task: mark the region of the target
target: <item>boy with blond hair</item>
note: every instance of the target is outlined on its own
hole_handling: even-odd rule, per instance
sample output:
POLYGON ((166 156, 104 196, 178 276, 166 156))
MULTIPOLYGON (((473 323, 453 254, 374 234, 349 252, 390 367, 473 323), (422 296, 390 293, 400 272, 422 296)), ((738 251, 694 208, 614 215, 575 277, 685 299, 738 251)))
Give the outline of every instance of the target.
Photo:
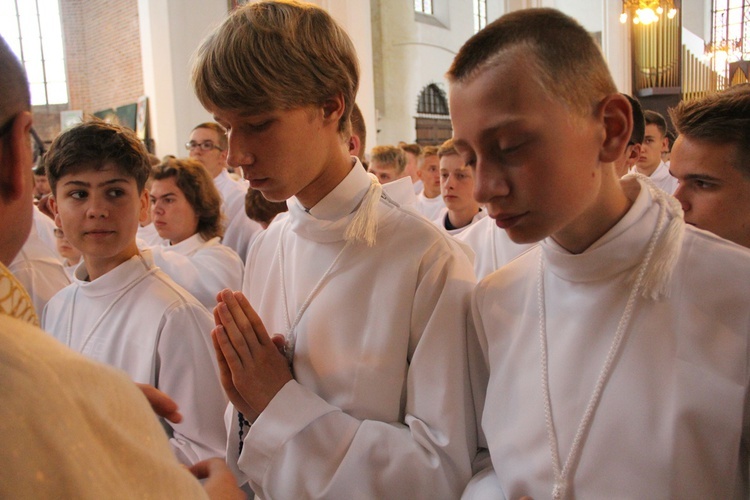
POLYGON ((446 206, 438 215, 433 222, 450 234, 456 236, 487 215, 473 197, 474 180, 472 170, 463 161, 454 147, 452 139, 448 139, 439 147, 438 154, 440 165, 440 175, 441 195, 446 206))
POLYGON ((470 461, 475 451, 474 417, 468 394, 465 319, 473 275, 469 261, 454 242, 419 215, 396 204, 348 152, 349 118, 358 85, 358 63, 351 40, 326 11, 312 4, 289 1, 251 3, 235 11, 199 48, 193 74, 195 91, 202 103, 229 132, 229 165, 241 166, 250 184, 272 202, 288 199, 289 214, 280 216, 257 239, 247 262, 243 293, 225 290, 214 312, 217 326, 212 333, 222 372, 222 382, 232 403, 227 418, 230 423, 227 461, 262 498, 457 498, 471 475, 470 461), (286 357, 280 354, 268 333, 283 333, 286 357))
POLYGON ((386 184, 408 176, 405 170, 407 160, 405 152, 401 148, 390 145, 382 145, 375 147, 371 150, 369 172, 377 177, 378 181, 382 184, 386 184))
POLYGON ((417 195, 417 200, 415 206, 416 209, 429 220, 435 220, 445 205, 442 198, 440 188, 440 161, 437 153, 439 149, 435 146, 426 146, 423 150, 422 154, 419 158, 417 174, 422 184, 423 188, 417 195))
POLYGON ((179 460, 188 465, 210 457, 223 455, 225 442, 222 415, 226 402, 219 383, 217 366, 207 334, 212 324, 208 311, 191 295, 155 266, 150 250, 139 251, 136 242, 136 232, 149 207, 148 193, 144 187, 151 170, 146 150, 131 131, 96 120, 69 129, 56 138, 47 154, 47 168, 53 194, 51 204, 56 222, 72 245, 81 251, 84 261, 76 268, 73 283, 56 294, 44 308, 42 327, 67 346, 89 357, 125 370, 135 382, 152 385, 173 397, 185 416, 181 423, 168 422, 172 435, 170 442, 179 460))
POLYGON ((470 343, 475 401, 491 462, 470 483, 465 497, 604 498, 747 498, 749 415, 750 252, 684 224, 678 202, 640 175, 618 179, 613 166, 625 149, 632 131, 632 113, 627 99, 618 93, 595 41, 576 21, 552 9, 527 9, 505 15, 472 37, 460 50, 448 72, 455 147, 476 173, 475 197, 516 243, 541 243, 481 282, 473 294, 470 343))

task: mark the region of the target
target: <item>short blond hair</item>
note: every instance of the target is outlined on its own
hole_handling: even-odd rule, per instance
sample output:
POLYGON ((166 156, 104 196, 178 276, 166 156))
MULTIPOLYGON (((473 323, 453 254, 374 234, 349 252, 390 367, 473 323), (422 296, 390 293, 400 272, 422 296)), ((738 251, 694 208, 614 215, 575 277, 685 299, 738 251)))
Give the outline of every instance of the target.
POLYGON ((569 109, 580 116, 589 116, 600 100, 618 92, 599 48, 589 33, 574 19, 554 9, 541 8, 515 11, 501 17, 487 26, 469 39, 458 52, 446 76, 452 84, 466 83, 487 69, 507 60, 508 56, 520 50, 535 70, 528 76, 536 82, 550 99, 562 101, 569 109))
POLYGON ((371 163, 389 164, 394 166, 396 171, 399 175, 404 172, 407 160, 404 150, 398 147, 390 145, 375 146, 371 152, 371 163))
POLYGON ((430 145, 422 147, 422 153, 418 159, 418 167, 422 169, 426 158, 433 156, 438 156, 438 147, 430 145))
POLYGON ((453 139, 451 138, 442 143, 442 145, 438 148, 437 153, 438 157, 441 158, 452 155, 459 155, 455 148, 453 139))
POLYGON ((193 67, 192 78, 196 95, 204 107, 234 110, 255 114, 279 110, 287 110, 309 105, 321 105, 328 99, 342 94, 345 106, 344 112, 339 122, 339 133, 349 134, 350 117, 359 83, 359 69, 357 55, 350 38, 325 10, 313 4, 290 0, 274 0, 248 4, 235 10, 216 30, 205 39, 197 52, 193 67))

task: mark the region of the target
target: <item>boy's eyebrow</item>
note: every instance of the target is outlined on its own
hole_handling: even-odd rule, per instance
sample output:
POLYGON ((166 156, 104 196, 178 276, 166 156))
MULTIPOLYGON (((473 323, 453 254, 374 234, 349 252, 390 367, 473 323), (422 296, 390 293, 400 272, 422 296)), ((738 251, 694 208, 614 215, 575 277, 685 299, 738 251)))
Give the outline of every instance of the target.
MULTIPOLYGON (((499 130, 512 127, 516 127, 524 122, 523 117, 516 116, 512 116, 507 118, 503 118, 493 123, 481 130, 479 134, 481 139, 483 140, 489 136, 491 136, 499 130)), ((465 140, 458 138, 454 138, 454 147, 459 146, 471 149, 469 145, 465 140)))
POLYGON ((176 193, 174 192, 167 192, 157 197, 152 194, 149 196, 154 199, 162 199, 169 196, 176 196, 176 193))
MULTIPOLYGON (((112 184, 127 183, 129 179, 123 178, 117 178, 113 179, 110 179, 106 181, 102 182, 97 185, 98 187, 103 186, 111 185, 112 184)), ((68 186, 66 185, 71 185, 85 187, 90 187, 91 183, 85 181, 73 179, 64 182, 63 185, 68 186)))
MULTIPOLYGON (((709 181, 720 182, 721 180, 720 178, 705 174, 696 173, 692 174, 688 174, 684 176, 684 180, 694 180, 709 181)), ((674 176, 670 169, 670 175, 674 176)))

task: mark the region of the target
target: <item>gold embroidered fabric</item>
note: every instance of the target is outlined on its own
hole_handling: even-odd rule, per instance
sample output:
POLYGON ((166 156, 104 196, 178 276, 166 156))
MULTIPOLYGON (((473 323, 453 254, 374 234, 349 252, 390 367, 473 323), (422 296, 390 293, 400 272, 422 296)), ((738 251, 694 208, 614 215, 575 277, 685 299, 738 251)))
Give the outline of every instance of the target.
POLYGON ((6 266, 0 263, 0 314, 5 314, 18 319, 25 321, 39 327, 39 321, 31 299, 28 293, 6 266))

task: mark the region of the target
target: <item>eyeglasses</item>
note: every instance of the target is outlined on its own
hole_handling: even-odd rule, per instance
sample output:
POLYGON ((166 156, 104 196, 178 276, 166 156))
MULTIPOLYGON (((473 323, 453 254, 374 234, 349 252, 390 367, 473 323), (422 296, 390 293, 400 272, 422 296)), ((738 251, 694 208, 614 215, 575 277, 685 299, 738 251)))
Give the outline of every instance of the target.
POLYGON ((223 148, 216 145, 213 141, 209 140, 204 141, 199 143, 191 140, 185 144, 185 148, 189 151, 197 147, 204 151, 209 151, 213 149, 216 149, 223 152, 223 148))
POLYGON ((63 239, 65 236, 63 230, 59 228, 54 228, 53 232, 56 239, 63 239))

